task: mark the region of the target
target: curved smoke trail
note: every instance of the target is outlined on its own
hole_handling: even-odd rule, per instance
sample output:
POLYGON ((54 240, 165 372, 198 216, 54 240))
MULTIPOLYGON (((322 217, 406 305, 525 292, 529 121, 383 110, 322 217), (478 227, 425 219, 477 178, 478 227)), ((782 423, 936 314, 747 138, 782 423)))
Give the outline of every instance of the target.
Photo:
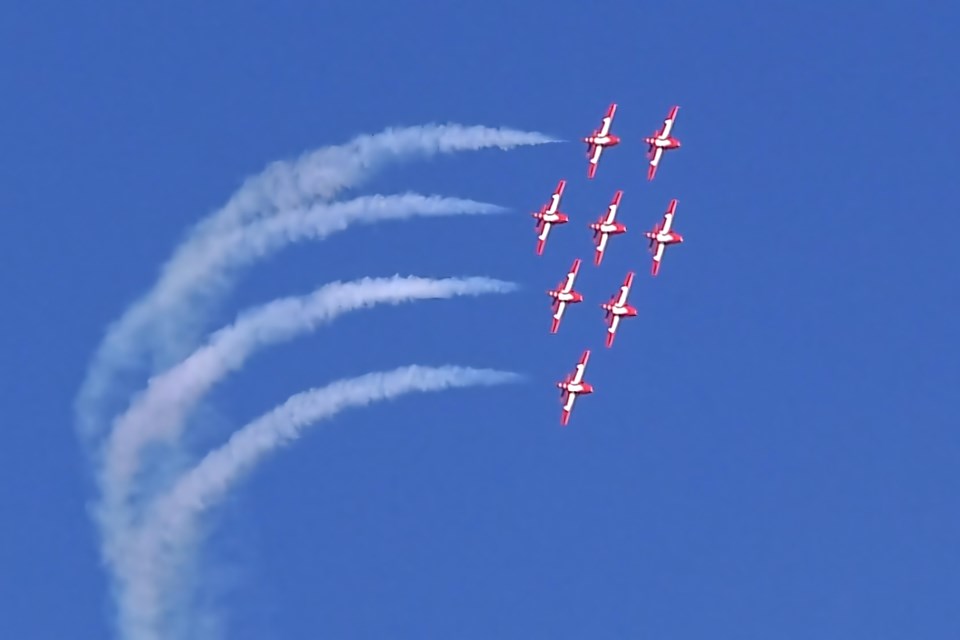
POLYGON ((273 163, 257 176, 247 180, 222 208, 197 224, 164 265, 157 283, 115 322, 96 351, 76 399, 78 430, 89 447, 102 436, 109 402, 125 377, 141 368, 156 371, 182 361, 154 379, 115 422, 104 443, 97 476, 102 493, 96 514, 103 538, 103 555, 115 584, 123 635, 131 640, 170 638, 161 627, 176 614, 169 606, 176 564, 164 562, 184 553, 195 532, 194 525, 201 510, 218 498, 236 478, 269 451, 295 437, 305 425, 346 408, 410 392, 480 384, 499 384, 517 379, 515 374, 477 369, 413 367, 346 380, 299 396, 245 428, 187 473, 151 509, 150 495, 133 490, 143 472, 141 455, 146 445, 161 444, 169 461, 188 413, 220 378, 241 366, 259 347, 300 334, 345 312, 382 303, 510 291, 514 284, 483 278, 432 280, 418 278, 366 279, 352 283, 334 283, 301 298, 281 299, 239 317, 235 324, 215 334, 209 344, 186 356, 199 336, 206 312, 229 290, 239 269, 294 242, 323 238, 356 224, 423 216, 497 213, 505 209, 488 203, 415 194, 359 197, 346 202, 327 202, 389 162, 463 150, 540 144, 558 141, 534 132, 455 125, 431 125, 388 130, 306 154, 295 161, 273 163), (145 510, 145 522, 132 515, 145 510))
MULTIPOLYGON (((289 208, 300 209, 316 199, 328 199, 345 189, 355 185, 389 162, 444 153, 490 148, 509 149, 520 146, 545 144, 560 141, 543 134, 512 129, 453 124, 429 125, 387 129, 377 134, 359 136, 345 144, 321 148, 292 161, 274 162, 258 175, 248 179, 223 207, 197 224, 164 267, 163 273, 177 272, 182 262, 202 253, 210 240, 257 219, 289 208)), ((162 299, 165 275, 161 275, 160 282, 111 325, 94 355, 75 402, 78 431, 87 446, 99 435, 104 425, 105 407, 123 377, 154 361, 154 367, 166 367, 178 354, 169 352, 156 343, 158 332, 150 330, 158 325, 166 327, 164 309, 169 300, 162 299)))
MULTIPOLYGON (((113 334, 113 353, 132 356, 143 347, 143 338, 149 338, 158 356, 164 359, 156 365, 169 366, 168 360, 182 357, 195 343, 195 336, 202 328, 202 320, 233 282, 240 268, 267 257, 292 243, 310 240, 320 240, 347 229, 352 225, 421 217, 453 215, 482 215, 505 212, 505 208, 492 204, 465 199, 407 193, 388 196, 363 196, 344 202, 321 204, 298 210, 291 210, 211 238, 204 242, 178 251, 178 258, 167 265, 160 280, 147 297, 128 311, 126 317, 134 320, 126 326, 140 328, 135 332, 113 334)), ((94 435, 89 428, 100 423, 90 410, 85 415, 85 437, 89 440, 94 435)), ((92 388, 110 384, 109 378, 93 373, 88 379, 92 388)))
POLYGON ((175 619, 190 614, 171 607, 164 595, 177 592, 177 578, 186 562, 185 551, 198 543, 198 518, 216 504, 240 478, 271 452, 296 440, 305 429, 348 408, 364 406, 414 392, 438 391, 456 387, 504 384, 521 380, 520 376, 511 372, 450 366, 432 367, 414 365, 337 381, 325 387, 300 393, 235 432, 224 445, 208 454, 152 505, 142 526, 123 551, 122 626, 131 640, 150 640, 166 638, 167 629, 181 627, 184 621, 175 619))
POLYGON ((344 313, 385 303, 398 304, 411 301, 515 291, 516 284, 483 277, 435 279, 395 276, 391 278, 364 278, 353 282, 327 284, 308 295, 280 299, 241 314, 235 323, 215 333, 207 345, 197 350, 178 365, 151 380, 147 388, 115 422, 106 444, 101 477, 101 488, 107 513, 113 515, 121 508, 136 474, 141 451, 152 442, 169 443, 177 438, 186 415, 212 386, 228 373, 238 369, 257 350, 314 329, 319 323, 329 322, 344 313))

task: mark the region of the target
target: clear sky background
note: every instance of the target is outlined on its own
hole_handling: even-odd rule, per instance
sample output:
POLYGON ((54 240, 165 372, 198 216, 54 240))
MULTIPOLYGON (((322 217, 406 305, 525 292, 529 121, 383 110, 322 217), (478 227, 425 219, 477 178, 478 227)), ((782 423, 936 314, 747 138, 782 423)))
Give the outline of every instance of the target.
POLYGON ((954 639, 960 636, 960 426, 956 417, 958 385, 957 152, 957 4, 952 2, 909 3, 551 2, 454 3, 373 1, 224 3, 7 3, 0 11, 0 250, 5 307, 0 319, 0 379, 3 413, 0 551, 0 636, 31 639, 110 638, 109 588, 86 509, 94 490, 73 426, 72 401, 106 325, 147 288, 185 231, 269 162, 391 126, 447 121, 537 130, 572 142, 518 150, 466 153, 390 168, 362 189, 367 193, 416 191, 485 200, 512 208, 508 216, 389 222, 291 248, 249 272, 209 329, 226 324, 243 308, 340 279, 369 275, 486 275, 519 282, 520 294, 421 303, 353 314, 315 333, 261 353, 213 394, 219 412, 237 426, 299 391, 339 378, 413 363, 503 367, 529 376, 523 385, 415 396, 343 414, 268 460, 233 494, 208 545, 230 638, 683 639, 954 639), (585 348, 595 349, 587 377, 597 392, 579 401, 568 429, 559 427, 558 381, 585 348), (684 245, 668 249, 661 275, 653 280, 643 236, 675 196, 684 245), (569 309, 559 335, 548 335, 550 289, 576 256, 586 261, 578 285, 587 302, 569 309), (562 177, 569 180, 563 208, 573 216, 537 258, 531 217, 562 177), (638 317, 623 323, 613 350, 604 349, 602 303, 632 268, 638 317), (588 183, 582 143, 612 100, 620 103, 614 129, 625 142, 604 154, 596 180, 588 183), (628 234, 612 239, 603 267, 593 267, 588 228, 619 188, 628 234), (647 184, 643 143, 674 103, 681 106, 675 131, 684 148, 666 155, 655 182, 647 184))

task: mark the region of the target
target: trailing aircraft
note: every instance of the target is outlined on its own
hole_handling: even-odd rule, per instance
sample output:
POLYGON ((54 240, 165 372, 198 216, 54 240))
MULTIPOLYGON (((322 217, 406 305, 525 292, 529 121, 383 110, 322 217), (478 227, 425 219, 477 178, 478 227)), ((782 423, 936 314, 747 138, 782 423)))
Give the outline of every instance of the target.
POLYGON ((561 394, 563 405, 561 420, 561 426, 567 426, 577 395, 587 395, 593 393, 593 389, 592 385, 584 381, 585 370, 590 356, 590 349, 584 351, 573 372, 567 375, 563 380, 556 383, 557 387, 561 389, 561 394))

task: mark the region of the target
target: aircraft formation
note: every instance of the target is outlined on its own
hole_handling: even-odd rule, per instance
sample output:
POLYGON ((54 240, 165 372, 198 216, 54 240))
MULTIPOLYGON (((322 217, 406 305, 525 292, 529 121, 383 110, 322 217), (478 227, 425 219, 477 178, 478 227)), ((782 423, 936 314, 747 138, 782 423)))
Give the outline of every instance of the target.
MULTIPOLYGON (((645 233, 652 256, 651 275, 658 276, 666 247, 683 242, 683 236, 673 229, 678 200, 672 199, 653 228, 645 233)), ((598 220, 587 225, 593 233, 595 247, 594 265, 600 267, 611 237, 624 234, 628 228, 617 219, 623 191, 618 189, 598 220)), ((605 313, 607 328, 605 346, 611 349, 622 319, 637 316, 637 309, 627 302, 635 276, 634 271, 628 271, 618 291, 600 305, 605 313)), ((679 108, 676 104, 669 111, 660 128, 645 139, 648 161, 647 179, 652 182, 665 152, 681 148, 681 142, 672 134, 679 108)), ((567 427, 577 396, 593 394, 594 388, 585 378, 585 372, 591 353, 591 349, 585 349, 574 370, 555 385, 560 389, 562 406, 561 425, 567 427)), ((561 202, 567 182, 561 178, 552 196, 538 211, 531 214, 535 218, 537 235, 536 255, 543 255, 552 226, 567 224, 571 216, 561 210, 561 202)), ((548 291, 553 311, 550 333, 557 334, 564 314, 569 305, 581 303, 585 297, 574 289, 582 261, 576 257, 565 277, 554 289, 548 291)), ((611 132, 617 104, 613 103, 609 107, 598 128, 581 140, 587 144, 588 180, 595 177, 601 156, 605 149, 618 145, 622 139, 611 132)))

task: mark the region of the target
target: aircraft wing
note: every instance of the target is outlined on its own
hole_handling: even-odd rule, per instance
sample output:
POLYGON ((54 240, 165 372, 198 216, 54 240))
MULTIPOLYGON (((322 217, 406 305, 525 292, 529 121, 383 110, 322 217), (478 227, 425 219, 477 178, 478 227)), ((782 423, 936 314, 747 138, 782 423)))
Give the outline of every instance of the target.
POLYGON ((649 163, 648 174, 648 182, 653 180, 663 153, 663 148, 657 146, 652 153, 649 163))
POLYGON ((634 279, 634 272, 630 271, 627 275, 621 287, 617 298, 615 302, 615 306, 621 307, 625 305, 634 279))
POLYGON ((592 150, 592 154, 589 159, 588 176, 589 179, 594 178, 600 157, 603 151, 603 147, 600 145, 593 145, 592 150))
POLYGON ((675 105, 671 109, 664 121, 662 128, 657 138, 663 140, 669 137, 676 119, 679 107, 675 105))
POLYGON ((576 398, 577 393, 567 392, 565 401, 562 412, 561 421, 561 426, 567 426, 569 421, 570 417, 576 398))
POLYGON ((567 275, 565 281, 562 282, 559 289, 562 293, 569 293, 572 291, 581 263, 581 259, 576 258, 573 263, 570 270, 567 275))
POLYGON ((598 240, 595 252, 595 265, 599 266, 601 264, 605 250, 605 248, 609 238, 609 233, 602 232, 598 240))
POLYGON ((606 341, 606 347, 608 348, 612 347, 617 329, 620 323, 621 317, 616 315, 613 315, 610 321, 607 332, 606 341))
POLYGON ((542 228, 540 233, 538 236, 538 241, 536 251, 537 255, 542 255, 552 224, 547 221, 542 221, 542 228))
POLYGON ((601 122, 601 126, 597 131, 597 135, 601 137, 608 135, 612 125, 612 121, 614 117, 617 107, 616 103, 610 104, 606 113, 601 122))
POLYGON ((551 200, 544 213, 553 214, 557 212, 565 188, 566 180, 561 178, 555 191, 551 196, 551 200))
POLYGON ((669 204, 667 209, 664 214, 664 220, 660 232, 664 234, 669 233, 672 226, 678 200, 676 199, 672 199, 669 204))
POLYGON ((566 302, 561 300, 560 301, 556 301, 555 305, 556 309, 553 317, 551 329, 551 333, 556 334, 559 328, 562 317, 566 307, 566 302))
POLYGON ((583 381, 585 371, 590 355, 590 349, 584 351, 580 360, 576 366, 575 371, 570 383, 577 384, 583 381))
POLYGON ((663 243, 658 243, 657 249, 653 256, 652 261, 651 275, 656 276, 658 273, 666 245, 663 243))
POLYGON ((616 217, 622 196, 622 190, 618 190, 615 194, 614 197, 608 207, 606 215, 602 222, 605 224, 612 224, 616 217))

